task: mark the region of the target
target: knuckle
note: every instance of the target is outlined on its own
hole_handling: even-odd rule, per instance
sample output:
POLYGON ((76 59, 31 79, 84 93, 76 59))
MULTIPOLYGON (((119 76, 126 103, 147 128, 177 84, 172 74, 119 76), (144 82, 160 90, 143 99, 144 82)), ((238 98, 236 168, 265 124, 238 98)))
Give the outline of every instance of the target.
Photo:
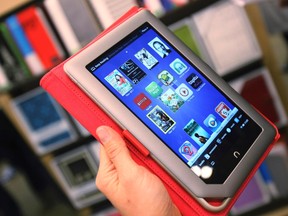
POLYGON ((122 149, 118 143, 113 143, 115 142, 110 143, 108 146, 107 144, 105 149, 107 153, 108 156, 109 154, 109 158, 113 160, 114 159, 120 154, 122 149))

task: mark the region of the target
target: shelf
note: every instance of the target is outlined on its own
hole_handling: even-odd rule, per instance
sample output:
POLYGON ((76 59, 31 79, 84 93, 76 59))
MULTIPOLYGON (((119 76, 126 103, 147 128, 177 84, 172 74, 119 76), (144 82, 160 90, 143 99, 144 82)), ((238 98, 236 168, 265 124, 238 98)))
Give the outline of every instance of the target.
POLYGON ((6 0, 1 2, 0 13, 0 21, 4 20, 6 18, 12 14, 24 8, 25 8, 30 5, 34 4, 38 2, 40 2, 43 0, 6 0))

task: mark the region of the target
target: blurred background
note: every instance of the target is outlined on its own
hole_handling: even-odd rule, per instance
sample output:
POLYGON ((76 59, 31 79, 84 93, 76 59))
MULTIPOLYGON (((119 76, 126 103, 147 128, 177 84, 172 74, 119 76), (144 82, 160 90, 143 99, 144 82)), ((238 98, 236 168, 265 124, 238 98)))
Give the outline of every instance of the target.
POLYGON ((97 189, 94 183, 99 161, 98 157, 99 143, 71 116, 39 86, 40 79, 51 69, 86 45, 102 31, 108 27, 129 9, 133 6, 144 6, 150 10, 202 59, 247 100, 276 125, 281 133, 281 137, 231 210, 230 215, 288 215, 288 168, 287 145, 288 81, 288 4, 286 0, 127 0, 8 0, 2 0, 0 4, 0 215, 22 215, 26 216, 47 215, 103 215, 107 216, 119 215, 102 193, 97 189))

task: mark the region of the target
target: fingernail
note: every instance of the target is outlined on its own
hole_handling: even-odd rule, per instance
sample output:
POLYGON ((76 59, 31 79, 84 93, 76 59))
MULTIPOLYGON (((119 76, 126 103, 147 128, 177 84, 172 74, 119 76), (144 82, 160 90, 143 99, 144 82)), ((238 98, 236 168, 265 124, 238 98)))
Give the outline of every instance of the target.
POLYGON ((110 132, 104 127, 100 127, 98 128, 97 128, 96 132, 99 138, 102 143, 108 143, 106 142, 110 141, 111 137, 110 132))

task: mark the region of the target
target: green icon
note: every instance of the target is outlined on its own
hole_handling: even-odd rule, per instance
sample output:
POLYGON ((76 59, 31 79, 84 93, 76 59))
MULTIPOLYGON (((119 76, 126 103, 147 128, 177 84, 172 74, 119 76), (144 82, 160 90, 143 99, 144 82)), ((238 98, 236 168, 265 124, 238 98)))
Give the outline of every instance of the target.
POLYGON ((153 82, 150 83, 145 89, 151 96, 155 98, 159 96, 163 91, 163 90, 157 83, 153 81, 153 82))

